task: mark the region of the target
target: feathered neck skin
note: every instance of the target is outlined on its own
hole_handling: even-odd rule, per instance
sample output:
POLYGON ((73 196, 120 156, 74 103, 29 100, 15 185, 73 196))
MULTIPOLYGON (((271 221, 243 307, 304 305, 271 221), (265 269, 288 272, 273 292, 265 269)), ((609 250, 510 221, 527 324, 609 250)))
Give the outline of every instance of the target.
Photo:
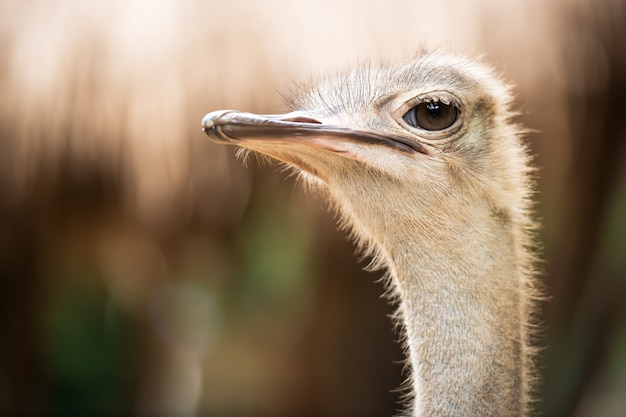
POLYGON ((262 116, 230 111, 211 112, 203 120, 203 129, 213 141, 233 144, 270 156, 298 169, 307 183, 322 189, 342 215, 343 221, 363 249, 371 252, 378 266, 386 268, 389 287, 398 306, 397 319, 404 327, 405 344, 411 371, 411 403, 406 413, 417 416, 527 416, 533 379, 529 320, 535 295, 530 248, 532 224, 528 211, 532 184, 527 152, 520 138, 520 130, 510 119, 508 89, 485 67, 460 57, 427 54, 406 65, 366 67, 299 87, 288 101, 294 112, 283 115, 262 116))
MULTIPOLYGON (((526 324, 529 304, 528 271, 523 243, 510 218, 493 210, 487 202, 478 205, 461 194, 451 193, 427 202, 415 202, 410 217, 405 209, 389 204, 374 217, 383 220, 376 224, 368 223, 374 236, 380 235, 377 229, 386 231, 384 235, 393 237, 368 241, 376 251, 379 262, 387 268, 389 284, 399 308, 396 319, 404 325, 407 354, 410 361, 412 393, 414 397, 411 414, 421 416, 475 415, 480 416, 523 416, 527 407, 529 384, 528 363, 531 351, 528 345, 526 324)), ((366 226, 358 221, 365 215, 370 220, 373 212, 372 205, 344 205, 345 218, 360 223, 354 230, 366 230, 366 226)))

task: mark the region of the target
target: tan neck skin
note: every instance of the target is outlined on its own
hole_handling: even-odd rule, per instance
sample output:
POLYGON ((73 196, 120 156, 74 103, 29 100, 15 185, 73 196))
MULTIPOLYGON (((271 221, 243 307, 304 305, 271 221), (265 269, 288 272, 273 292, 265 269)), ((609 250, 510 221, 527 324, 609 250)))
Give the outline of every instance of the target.
MULTIPOLYGON (((523 388, 520 305, 514 271, 507 265, 496 261, 487 267, 494 275, 480 276, 463 272, 463 259, 451 267, 457 271, 445 278, 433 272, 440 259, 423 256, 420 263, 407 264, 400 261, 393 274, 400 293, 400 317, 406 330, 409 359, 412 367, 415 401, 413 413, 418 416, 522 416, 523 388)), ((421 245, 417 248, 403 247, 408 254, 415 249, 422 251, 428 249, 421 245)))
POLYGON ((512 221, 492 211, 488 204, 471 204, 466 201, 455 200, 424 214, 418 206, 415 213, 402 217, 394 215, 392 206, 385 212, 375 212, 372 207, 351 207, 350 212, 355 230, 377 248, 382 262, 387 266, 398 304, 398 320, 404 325, 408 358, 411 366, 414 401, 409 414, 416 416, 526 416, 526 370, 527 354, 525 331, 526 294, 524 284, 524 265, 526 255, 512 221))
POLYGON ((400 300, 399 317, 405 327, 409 358, 413 375, 414 399, 413 416, 521 416, 525 413, 524 356, 522 278, 514 235, 508 232, 504 221, 485 213, 479 221, 458 223, 445 229, 410 232, 410 228, 405 228, 407 239, 383 243, 390 260, 390 272, 400 300))

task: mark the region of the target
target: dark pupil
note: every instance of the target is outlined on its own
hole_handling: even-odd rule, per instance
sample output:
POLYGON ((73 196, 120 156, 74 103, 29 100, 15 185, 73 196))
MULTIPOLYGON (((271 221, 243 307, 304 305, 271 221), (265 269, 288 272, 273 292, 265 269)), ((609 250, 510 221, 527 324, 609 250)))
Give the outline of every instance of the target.
POLYGON ((443 130, 451 126, 457 120, 458 114, 456 107, 452 104, 448 104, 433 101, 419 104, 408 111, 403 117, 404 121, 412 127, 420 128, 431 131, 443 130))
POLYGON ((440 113, 440 107, 439 103, 431 102, 430 103, 426 103, 426 109, 428 113, 429 117, 434 118, 438 117, 440 113))

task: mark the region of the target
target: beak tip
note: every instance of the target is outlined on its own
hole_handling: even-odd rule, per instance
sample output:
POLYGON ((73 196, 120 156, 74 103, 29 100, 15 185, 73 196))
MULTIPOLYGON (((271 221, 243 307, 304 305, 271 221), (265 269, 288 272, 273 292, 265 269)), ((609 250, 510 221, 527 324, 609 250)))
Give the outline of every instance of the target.
POLYGON ((214 128, 215 124, 214 120, 215 120, 217 115, 213 112, 208 114, 202 119, 201 125, 202 123, 202 130, 205 131, 214 128))
POLYGON ((214 111, 207 114, 203 117, 201 124, 202 124, 203 131, 207 131, 215 128, 219 125, 224 124, 223 117, 229 113, 237 113, 236 111, 230 110, 217 110, 219 111, 214 111))

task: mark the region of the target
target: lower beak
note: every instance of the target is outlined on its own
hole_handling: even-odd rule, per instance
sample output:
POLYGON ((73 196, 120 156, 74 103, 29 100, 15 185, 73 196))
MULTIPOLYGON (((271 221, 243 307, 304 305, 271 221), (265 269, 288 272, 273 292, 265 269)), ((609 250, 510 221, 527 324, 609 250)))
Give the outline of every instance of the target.
POLYGON ((384 134, 374 131, 350 128, 327 124, 302 112, 296 112, 279 115, 262 115, 226 110, 222 110, 209 113, 202 119, 202 126, 203 130, 211 140, 220 143, 226 143, 243 145, 247 142, 258 141, 270 143, 300 143, 331 150, 338 150, 333 144, 338 145, 342 142, 351 142, 359 144, 386 146, 407 153, 418 153, 429 154, 428 149, 420 143, 402 136, 384 134))

